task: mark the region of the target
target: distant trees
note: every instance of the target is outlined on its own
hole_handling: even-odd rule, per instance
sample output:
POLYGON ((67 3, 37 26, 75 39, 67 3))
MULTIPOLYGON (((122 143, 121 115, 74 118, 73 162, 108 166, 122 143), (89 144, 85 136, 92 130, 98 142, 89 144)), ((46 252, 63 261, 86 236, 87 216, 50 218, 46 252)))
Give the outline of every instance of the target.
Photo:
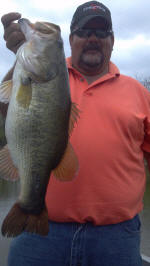
POLYGON ((150 77, 142 77, 138 75, 136 75, 135 78, 136 79, 141 83, 150 91, 150 77))
POLYGON ((150 77, 146 78, 142 81, 142 83, 148 90, 150 90, 150 77))

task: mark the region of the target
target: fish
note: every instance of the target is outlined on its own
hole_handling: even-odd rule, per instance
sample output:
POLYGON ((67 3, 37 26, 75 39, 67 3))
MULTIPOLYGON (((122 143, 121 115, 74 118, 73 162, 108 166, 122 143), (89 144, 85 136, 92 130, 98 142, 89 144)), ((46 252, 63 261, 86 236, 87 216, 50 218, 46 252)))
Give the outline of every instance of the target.
POLYGON ((17 180, 20 177, 20 192, 18 198, 3 221, 1 231, 3 236, 10 237, 14 237, 25 231, 42 235, 47 235, 49 231, 48 214, 45 203, 45 195, 51 172, 58 181, 71 181, 76 177, 79 166, 78 159, 72 146, 69 140, 71 134, 79 117, 79 110, 77 105, 71 101, 68 72, 66 65, 61 29, 58 25, 48 22, 41 22, 31 23, 27 18, 20 18, 18 22, 26 40, 21 46, 17 52, 15 66, 12 80, 3 82, 0 86, 0 102, 9 103, 6 119, 5 130, 7 144, 0 152, 0 176, 5 179, 17 180))

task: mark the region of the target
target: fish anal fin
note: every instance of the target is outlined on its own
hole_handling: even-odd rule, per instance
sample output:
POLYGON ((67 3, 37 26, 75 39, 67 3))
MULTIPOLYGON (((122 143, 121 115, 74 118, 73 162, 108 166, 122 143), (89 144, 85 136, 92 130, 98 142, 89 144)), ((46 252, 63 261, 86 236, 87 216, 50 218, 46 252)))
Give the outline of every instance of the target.
POLYGON ((26 212, 20 207, 19 203, 15 203, 6 217, 3 222, 1 230, 3 236, 11 237, 15 237, 23 232, 24 230, 31 233, 35 233, 41 235, 47 235, 49 231, 48 216, 46 208, 43 209, 40 214, 31 214, 27 212, 26 212))
POLYGON ((12 80, 8 80, 10 81, 5 81, 0 84, 0 102, 5 103, 5 104, 9 103, 12 91, 12 80))
POLYGON ((24 108, 28 108, 30 104, 32 96, 32 92, 31 83, 30 83, 26 85, 20 84, 20 86, 18 90, 17 97, 16 95, 16 99, 18 103, 18 104, 24 108))
POLYGON ((70 120, 69 123, 69 137, 71 135, 76 123, 77 123, 77 121, 80 116, 79 117, 80 110, 78 108, 76 103, 72 103, 71 106, 70 120))
POLYGON ((71 181, 77 175, 79 167, 79 165, 77 157, 71 144, 69 141, 65 152, 59 164, 53 171, 53 173, 54 177, 60 181, 71 181))
POLYGON ((0 151, 0 178, 11 181, 17 181, 19 178, 19 173, 17 169, 14 165, 9 152, 8 145, 5 145, 0 151))

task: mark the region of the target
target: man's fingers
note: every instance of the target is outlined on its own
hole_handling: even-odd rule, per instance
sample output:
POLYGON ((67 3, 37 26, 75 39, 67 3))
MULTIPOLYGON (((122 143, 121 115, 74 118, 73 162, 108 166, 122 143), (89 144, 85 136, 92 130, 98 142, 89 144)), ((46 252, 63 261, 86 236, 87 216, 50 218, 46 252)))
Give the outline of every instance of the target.
POLYGON ((16 54, 19 48, 24 42, 25 41, 22 41, 19 43, 14 47, 13 47, 12 51, 16 54))
POLYGON ((4 39, 7 41, 9 37, 12 33, 16 32, 20 33, 21 32, 20 27, 18 23, 12 23, 5 29, 4 34, 4 39))
MULTIPOLYGON (((15 53, 13 54, 16 54, 19 48, 24 42, 24 41, 21 42, 17 44, 17 45, 12 47, 10 50, 13 52, 15 53)), ((7 47, 7 44, 6 45, 7 47)))
POLYGON ((4 27, 4 38, 6 42, 6 47, 15 53, 16 53, 18 48, 24 43, 25 39, 25 37, 21 31, 19 24, 15 22, 17 20, 21 18, 21 14, 19 13, 12 12, 7 14, 6 14, 2 16, 1 20, 4 27))
POLYGON ((9 36, 7 40, 6 45, 8 49, 12 50, 13 46, 16 50, 15 46, 16 47, 17 45, 17 48, 19 43, 19 46, 25 41, 25 37, 22 32, 18 31, 19 32, 14 32, 9 36))
POLYGON ((21 18, 21 15, 22 14, 13 12, 11 13, 6 14, 1 17, 1 21, 4 27, 4 29, 8 27, 11 23, 12 22, 21 18))

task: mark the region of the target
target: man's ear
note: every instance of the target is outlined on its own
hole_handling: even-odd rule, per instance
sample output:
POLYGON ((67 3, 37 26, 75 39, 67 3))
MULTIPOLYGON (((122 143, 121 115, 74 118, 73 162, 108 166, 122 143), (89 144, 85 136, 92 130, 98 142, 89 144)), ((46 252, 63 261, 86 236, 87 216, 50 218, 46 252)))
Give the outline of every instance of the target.
POLYGON ((74 35, 70 34, 69 37, 70 46, 72 46, 73 36, 74 35))
POLYGON ((113 48, 115 40, 114 34, 111 35, 112 44, 112 48, 113 48))

